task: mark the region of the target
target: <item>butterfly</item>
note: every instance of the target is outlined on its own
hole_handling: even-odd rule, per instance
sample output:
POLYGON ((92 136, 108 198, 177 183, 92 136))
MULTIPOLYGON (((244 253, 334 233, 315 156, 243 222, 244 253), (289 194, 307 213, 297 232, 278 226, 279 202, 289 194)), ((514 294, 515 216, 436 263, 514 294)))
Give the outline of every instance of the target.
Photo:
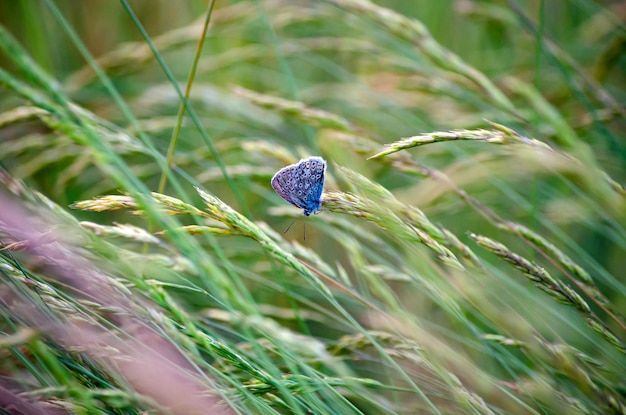
POLYGON ((321 209, 322 202, 321 197, 324 186, 326 163, 321 157, 313 156, 305 159, 301 159, 298 163, 287 166, 279 170, 273 177, 271 181, 272 186, 278 195, 288 202, 295 206, 304 210, 304 215, 308 216, 317 212, 321 209))

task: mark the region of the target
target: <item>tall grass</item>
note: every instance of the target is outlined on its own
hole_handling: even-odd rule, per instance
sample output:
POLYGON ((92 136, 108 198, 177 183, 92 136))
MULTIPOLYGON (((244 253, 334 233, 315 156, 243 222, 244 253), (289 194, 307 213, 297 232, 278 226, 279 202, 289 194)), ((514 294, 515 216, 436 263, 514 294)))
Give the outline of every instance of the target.
POLYGON ((288 1, 271 0, 195 3, 91 3, 91 8, 49 0, 0 5, 0 182, 0 322, 0 409, 6 413, 347 414, 515 414, 626 413, 625 226, 624 57, 620 5, 603 6, 590 2, 481 3, 477 2, 371 2, 366 0, 288 1), (277 169, 311 155, 321 155, 328 163, 322 213, 305 219, 272 191, 269 180, 277 169))

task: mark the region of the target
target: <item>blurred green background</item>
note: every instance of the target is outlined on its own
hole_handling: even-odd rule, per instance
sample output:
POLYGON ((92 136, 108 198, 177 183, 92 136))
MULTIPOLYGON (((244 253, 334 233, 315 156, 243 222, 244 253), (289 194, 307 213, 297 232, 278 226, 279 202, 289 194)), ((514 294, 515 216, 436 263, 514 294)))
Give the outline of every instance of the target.
MULTIPOLYGON (((89 257, 158 308, 193 346, 171 339, 204 373, 219 367, 217 390, 237 396, 229 405, 242 413, 565 413, 624 413, 624 394, 626 224, 626 108, 626 5, 619 1, 286 1, 216 1, 203 45, 198 48, 210 2, 0 1, 0 164, 10 175, 51 200, 64 214, 92 224, 75 224, 77 233, 105 226, 86 246, 89 257), (328 160, 325 211, 306 220, 306 240, 302 218, 280 235, 301 213, 274 194, 269 181, 278 168, 316 154, 328 160), (97 209, 69 205, 98 196, 128 194, 134 197, 154 190, 211 213, 210 218, 180 213, 169 223, 159 211, 138 217, 127 210, 97 209), (258 380, 249 370, 227 371, 223 353, 200 342, 189 327, 224 343, 285 385, 268 394, 234 387, 258 380), (171 140, 180 127, 166 188, 158 189, 171 140), (118 224, 131 224, 162 238, 159 244, 146 244, 136 232, 121 232, 118 224), (195 57, 197 65, 184 118, 177 118, 195 57), (409 137, 397 152, 368 160, 388 145, 409 137), (194 185, 227 204, 204 202, 194 185), (242 215, 228 217, 226 205, 242 215), (507 245, 498 249, 482 237, 507 245), (303 375, 289 384, 286 374, 303 375), (104 245, 119 256, 104 255, 104 245), (183 229, 186 236, 168 237, 183 229)), ((62 394, 55 397, 95 411, 131 414, 151 406, 132 402, 119 411, 110 404, 62 394)), ((51 276, 29 265, 29 254, 18 258, 34 277, 64 293, 51 276)), ((11 334, 21 320, 8 309, 4 314, 11 334)), ((20 364, 0 367, 16 379, 25 375, 20 364)), ((38 211, 43 207, 30 199, 25 208, 38 211)), ((138 389, 116 384, 108 387, 125 391, 138 389)), ((5 347, 7 362, 17 357, 5 347)))

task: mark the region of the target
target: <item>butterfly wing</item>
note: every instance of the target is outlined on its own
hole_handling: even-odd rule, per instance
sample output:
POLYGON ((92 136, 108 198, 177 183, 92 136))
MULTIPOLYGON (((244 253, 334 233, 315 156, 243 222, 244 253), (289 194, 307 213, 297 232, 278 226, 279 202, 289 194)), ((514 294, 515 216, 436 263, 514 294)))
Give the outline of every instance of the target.
POLYGON ((304 209, 304 214, 307 216, 320 210, 321 206, 321 196, 324 184, 324 177, 326 165, 325 161, 319 157, 311 157, 289 166, 285 167, 277 172, 272 179, 271 183, 276 192, 285 200, 295 206, 304 209))
POLYGON ((312 157, 308 159, 310 167, 306 169, 305 179, 304 206, 304 214, 308 216, 320 210, 322 201, 321 198, 324 186, 326 164, 324 160, 318 157, 312 157))
POLYGON ((294 181, 295 171, 297 165, 293 164, 285 167, 279 170, 273 177, 271 181, 271 185, 279 196, 291 204, 297 207, 302 208, 302 206, 297 204, 293 197, 294 189, 295 185, 294 181))

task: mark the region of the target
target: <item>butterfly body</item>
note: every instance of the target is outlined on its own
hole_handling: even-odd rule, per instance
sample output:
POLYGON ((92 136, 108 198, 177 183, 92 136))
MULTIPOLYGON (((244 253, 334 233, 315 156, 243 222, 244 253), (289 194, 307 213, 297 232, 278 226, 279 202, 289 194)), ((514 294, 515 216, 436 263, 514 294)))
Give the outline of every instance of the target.
POLYGON ((293 205, 304 210, 304 215, 308 216, 317 212, 321 209, 322 202, 321 197, 323 191, 325 175, 326 163, 321 157, 314 156, 305 159, 301 159, 298 163, 287 166, 279 170, 273 177, 271 181, 272 186, 279 196, 293 205))

